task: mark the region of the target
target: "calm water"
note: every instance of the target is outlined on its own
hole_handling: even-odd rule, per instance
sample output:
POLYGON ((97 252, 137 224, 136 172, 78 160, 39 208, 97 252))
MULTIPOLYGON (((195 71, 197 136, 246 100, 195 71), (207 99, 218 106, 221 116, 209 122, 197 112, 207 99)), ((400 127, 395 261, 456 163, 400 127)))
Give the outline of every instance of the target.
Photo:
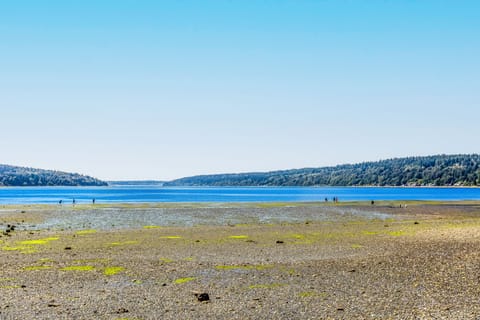
POLYGON ((338 197, 340 201, 371 200, 442 200, 446 201, 463 200, 480 200, 480 188, 388 188, 366 187, 248 187, 206 187, 190 188, 139 186, 117 186, 113 187, 14 187, 0 188, 0 204, 42 204, 57 203, 61 200, 65 203, 70 203, 75 199, 76 203, 91 203, 95 197, 97 203, 128 203, 151 202, 283 202, 322 201, 327 197, 331 201, 333 197, 338 197))

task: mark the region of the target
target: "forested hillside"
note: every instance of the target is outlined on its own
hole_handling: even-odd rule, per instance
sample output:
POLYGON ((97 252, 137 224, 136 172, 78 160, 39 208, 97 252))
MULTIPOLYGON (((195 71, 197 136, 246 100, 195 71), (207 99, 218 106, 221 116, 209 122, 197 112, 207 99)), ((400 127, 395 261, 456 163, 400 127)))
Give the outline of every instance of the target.
POLYGON ((92 177, 73 173, 69 173, 57 171, 29 168, 6 165, 0 165, 0 186, 105 186, 107 183, 92 177))
POLYGON ((480 186, 480 154, 471 154, 469 155, 442 155, 388 159, 376 162, 368 162, 356 164, 347 164, 330 167, 298 169, 279 171, 252 173, 205 175, 184 178, 165 183, 165 185, 178 186, 480 186))
POLYGON ((119 180, 117 181, 108 181, 109 186, 162 186, 164 185, 164 181, 154 180, 119 180))

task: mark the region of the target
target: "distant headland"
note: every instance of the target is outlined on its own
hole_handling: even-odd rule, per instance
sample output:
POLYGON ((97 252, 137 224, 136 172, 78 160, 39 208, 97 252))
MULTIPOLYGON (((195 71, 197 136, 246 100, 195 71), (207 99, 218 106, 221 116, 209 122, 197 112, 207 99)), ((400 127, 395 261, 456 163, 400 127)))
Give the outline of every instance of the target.
POLYGON ((107 182, 88 176, 75 173, 69 173, 60 171, 31 168, 7 165, 0 165, 0 186, 108 186, 107 182))
POLYGON ((439 155, 415 157, 396 158, 392 159, 354 164, 346 164, 328 167, 295 169, 278 171, 225 174, 203 175, 183 178, 164 183, 165 186, 439 186, 480 186, 480 154, 458 154, 456 155, 439 155))
POLYGON ((146 181, 103 181, 90 176, 53 170, 38 169, 6 165, 0 165, 0 186, 120 186, 142 185, 149 186, 426 186, 445 187, 449 186, 476 187, 480 186, 480 154, 457 154, 455 155, 439 155, 396 158, 372 162, 366 162, 354 164, 345 164, 328 167, 294 169, 266 172, 232 173, 191 176, 169 181, 144 180, 146 181))

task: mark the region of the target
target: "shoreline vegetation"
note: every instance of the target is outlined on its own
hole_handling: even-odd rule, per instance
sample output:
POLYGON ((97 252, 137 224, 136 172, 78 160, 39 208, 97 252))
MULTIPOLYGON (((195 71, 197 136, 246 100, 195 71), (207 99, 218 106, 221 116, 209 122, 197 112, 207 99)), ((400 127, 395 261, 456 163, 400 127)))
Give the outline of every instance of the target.
POLYGON ((105 182, 90 176, 53 170, 48 170, 24 167, 5 165, 0 164, 0 186, 105 186, 109 185, 105 182))
POLYGON ((217 187, 234 186, 315 186, 324 187, 328 186, 355 187, 414 187, 418 186, 431 187, 480 187, 480 154, 458 154, 456 155, 440 155, 417 157, 396 158, 372 162, 366 162, 354 164, 346 164, 329 167, 295 169, 265 172, 235 173, 203 175, 182 178, 169 181, 146 180, 128 181, 104 181, 88 176, 57 171, 19 167, 6 165, 0 165, 0 186, 117 186, 121 185, 128 186, 142 185, 147 186, 213 186, 217 187))
POLYGON ((480 186, 480 154, 471 154, 469 155, 437 155, 431 156, 398 158, 354 164, 347 164, 328 167, 295 169, 266 172, 202 175, 183 178, 164 183, 165 186, 358 186, 390 186, 394 187, 405 186, 480 186))
POLYGON ((237 319, 432 319, 436 318, 473 319, 480 317, 480 279, 477 272, 480 261, 480 201, 377 201, 374 206, 365 202, 315 203, 245 203, 240 204, 208 203, 170 204, 162 203, 60 206, 50 205, 0 205, 0 221, 3 227, 0 245, 1 273, 0 277, 1 315, 7 318, 42 319, 237 319), (219 224, 165 225, 151 219, 157 215, 176 219, 187 213, 212 216, 219 224), (52 224, 47 228, 39 227, 47 221, 58 221, 58 216, 78 216, 80 223, 63 226, 52 224), (98 217, 120 224, 132 220, 136 223, 124 229, 121 225, 99 227, 98 217), (293 221, 265 219, 288 215, 299 218, 293 221), (251 212, 264 219, 252 220, 251 212))

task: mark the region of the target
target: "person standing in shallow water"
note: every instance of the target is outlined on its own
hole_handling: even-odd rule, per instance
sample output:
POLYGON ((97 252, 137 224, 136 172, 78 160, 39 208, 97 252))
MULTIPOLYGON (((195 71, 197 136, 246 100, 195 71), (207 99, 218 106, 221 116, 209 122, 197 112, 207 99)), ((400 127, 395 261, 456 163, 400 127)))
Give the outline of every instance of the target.
POLYGON ((92 204, 95 204, 96 200, 94 197, 92 200, 92 204))

